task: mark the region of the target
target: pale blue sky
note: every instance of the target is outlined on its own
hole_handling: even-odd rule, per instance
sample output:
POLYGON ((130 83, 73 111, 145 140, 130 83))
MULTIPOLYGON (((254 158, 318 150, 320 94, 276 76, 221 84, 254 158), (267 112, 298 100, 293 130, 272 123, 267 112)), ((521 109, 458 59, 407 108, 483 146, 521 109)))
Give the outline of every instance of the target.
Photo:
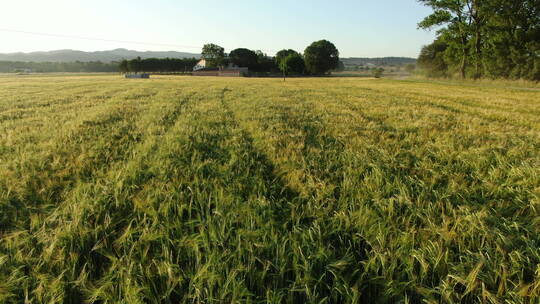
POLYGON ((342 57, 417 56, 422 46, 433 41, 434 33, 418 30, 416 24, 431 11, 412 0, 272 0, 198 0, 192 1, 170 0, 3 0, 0 6, 0 52, 35 51, 44 51, 60 49, 73 49, 89 51, 123 48, 142 50, 171 50, 193 52, 200 52, 200 48, 204 43, 211 42, 221 45, 228 51, 238 47, 263 50, 270 54, 285 47, 302 51, 313 41, 323 39, 331 40, 339 49, 342 57), (144 42, 153 44, 137 44, 46 36, 9 32, 2 29, 114 40, 144 42))

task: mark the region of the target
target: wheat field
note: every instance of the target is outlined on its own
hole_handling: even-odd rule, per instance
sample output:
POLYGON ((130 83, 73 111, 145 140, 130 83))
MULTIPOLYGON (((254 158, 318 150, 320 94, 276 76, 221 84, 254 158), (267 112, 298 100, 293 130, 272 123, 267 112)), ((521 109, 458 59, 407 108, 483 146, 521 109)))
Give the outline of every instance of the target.
POLYGON ((158 76, 148 80, 131 80, 109 75, 0 77, 0 303, 539 303, 540 292, 540 91, 489 85, 471 85, 437 82, 350 78, 299 78, 291 79, 209 78, 158 76))

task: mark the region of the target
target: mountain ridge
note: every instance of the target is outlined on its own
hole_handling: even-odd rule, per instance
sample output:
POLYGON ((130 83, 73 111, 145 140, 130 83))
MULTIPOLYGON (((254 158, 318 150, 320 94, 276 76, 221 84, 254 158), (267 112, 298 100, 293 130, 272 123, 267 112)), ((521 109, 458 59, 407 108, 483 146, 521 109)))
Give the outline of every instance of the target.
POLYGON ((89 62, 93 61, 110 62, 119 61, 125 59, 133 59, 138 57, 145 58, 194 58, 192 57, 199 58, 200 54, 184 52, 168 51, 137 51, 120 48, 111 50, 88 52, 69 49, 46 51, 31 52, 27 53, 22 52, 10 53, 0 53, 0 61, 40 62, 76 62, 74 61, 89 62))
MULTIPOLYGON (((117 49, 89 52, 69 49, 65 49, 49 51, 41 51, 25 53, 24 52, 6 53, 0 53, 0 61, 35 62, 77 62, 75 61, 85 62, 100 61, 105 63, 120 61, 124 59, 133 59, 138 57, 145 58, 200 58, 200 54, 196 53, 169 51, 139 51, 122 48, 117 49)), ((345 65, 349 66, 370 64, 374 65, 401 64, 415 63, 417 59, 406 57, 380 57, 376 58, 360 57, 350 57, 348 58, 341 58, 345 65)))

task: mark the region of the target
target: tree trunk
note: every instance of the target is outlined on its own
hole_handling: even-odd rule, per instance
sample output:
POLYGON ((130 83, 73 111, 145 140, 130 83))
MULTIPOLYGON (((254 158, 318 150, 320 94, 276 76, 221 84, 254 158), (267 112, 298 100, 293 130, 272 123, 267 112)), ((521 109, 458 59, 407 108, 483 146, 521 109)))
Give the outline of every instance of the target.
POLYGON ((473 0, 471 8, 470 7, 471 12, 472 20, 474 24, 475 44, 474 46, 475 50, 475 71, 474 78, 477 79, 481 76, 480 66, 482 59, 482 34, 481 32, 483 24, 482 18, 479 5, 477 0, 473 0))
POLYGON ((476 31, 475 44, 475 74, 474 78, 476 79, 480 78, 481 74, 480 69, 480 63, 482 59, 481 51, 482 39, 481 34, 479 29, 477 27, 476 31))
POLYGON ((463 14, 461 8, 459 8, 456 13, 458 20, 458 25, 461 43, 462 54, 462 58, 460 66, 460 74, 462 79, 466 79, 467 58, 468 54, 467 45, 468 41, 467 40, 467 35, 466 30, 464 27, 464 22, 465 22, 463 14))
POLYGON ((462 79, 464 79, 466 78, 467 58, 468 54, 467 47, 467 41, 465 36, 462 36, 461 40, 462 46, 462 58, 460 66, 460 74, 462 79))
POLYGON ((460 74, 462 79, 465 79, 466 77, 466 55, 463 55, 460 67, 460 74))

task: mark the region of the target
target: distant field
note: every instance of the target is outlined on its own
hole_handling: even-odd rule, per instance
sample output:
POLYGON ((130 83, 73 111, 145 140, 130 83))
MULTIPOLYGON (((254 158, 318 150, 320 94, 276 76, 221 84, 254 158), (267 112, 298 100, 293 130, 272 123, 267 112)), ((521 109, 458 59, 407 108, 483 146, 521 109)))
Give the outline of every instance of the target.
POLYGON ((0 303, 423 303, 539 303, 540 295, 540 97, 539 91, 492 86, 352 78, 273 79, 158 77, 148 80, 128 80, 115 76, 0 77, 0 303))

